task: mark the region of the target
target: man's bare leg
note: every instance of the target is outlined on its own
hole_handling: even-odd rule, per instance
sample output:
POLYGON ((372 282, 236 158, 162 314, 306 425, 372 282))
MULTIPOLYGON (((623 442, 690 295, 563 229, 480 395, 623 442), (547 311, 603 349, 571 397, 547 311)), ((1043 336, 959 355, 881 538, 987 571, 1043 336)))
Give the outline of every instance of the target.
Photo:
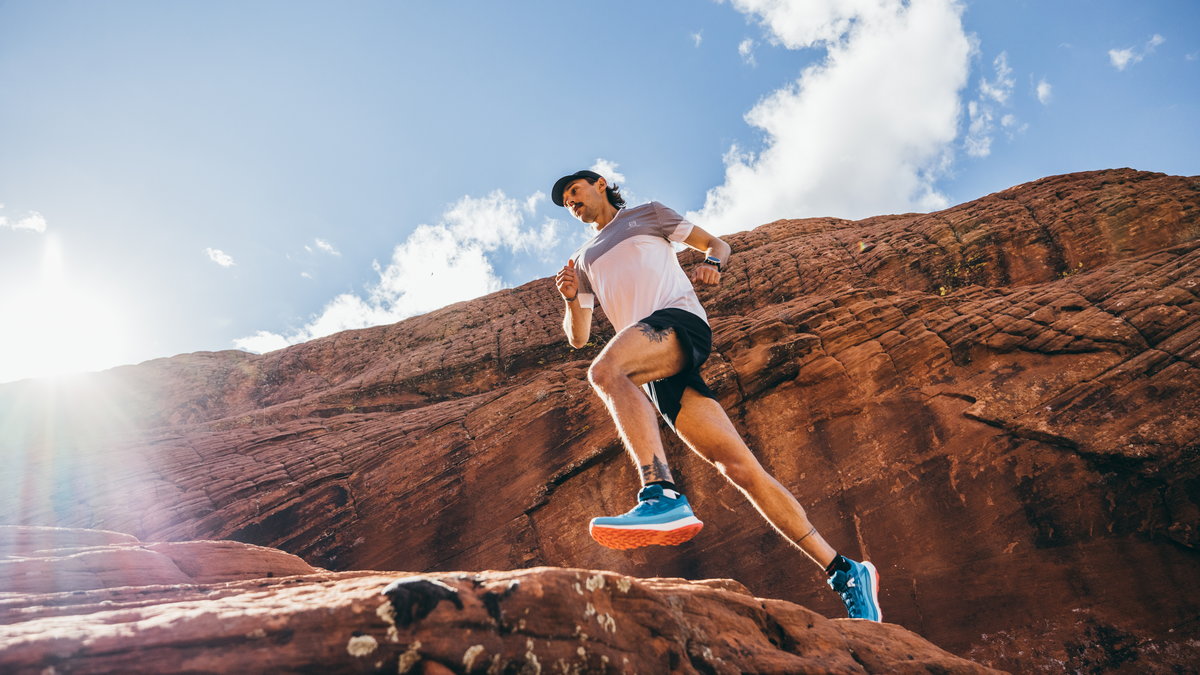
POLYGON ((682 440, 698 454, 710 462, 743 493, 768 522, 788 540, 824 568, 832 562, 837 553, 816 530, 794 495, 768 473, 746 445, 719 403, 689 388, 684 391, 681 410, 676 419, 676 428, 682 440))
POLYGON ((638 505, 626 514, 593 518, 589 526, 590 535, 603 546, 616 549, 628 549, 651 545, 678 545, 693 538, 703 527, 703 523, 696 518, 684 496, 671 489, 674 485, 659 435, 656 411, 639 385, 676 374, 684 364, 683 350, 673 329, 660 330, 644 324, 636 324, 620 332, 605 348, 589 369, 589 379, 608 407, 629 453, 639 468, 643 489, 638 493, 638 505))
POLYGON ((626 448, 638 467, 642 483, 673 480, 660 437, 656 411, 641 388, 643 384, 677 374, 683 367, 685 359, 681 345, 673 329, 660 330, 639 322, 624 329, 612 339, 589 368, 589 379, 598 394, 607 406, 626 448))

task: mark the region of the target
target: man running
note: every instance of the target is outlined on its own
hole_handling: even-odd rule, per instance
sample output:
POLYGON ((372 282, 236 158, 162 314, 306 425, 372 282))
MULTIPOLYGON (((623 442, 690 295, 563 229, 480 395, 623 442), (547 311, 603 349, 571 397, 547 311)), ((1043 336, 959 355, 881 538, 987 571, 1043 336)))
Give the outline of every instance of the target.
POLYGON ((592 537, 604 546, 617 549, 680 544, 694 537, 703 526, 673 481, 657 425, 655 408, 689 448, 712 464, 741 491, 773 527, 827 571, 830 586, 842 596, 850 617, 880 621, 877 571, 870 562, 856 562, 837 553, 817 531, 794 496, 762 468, 700 375, 700 368, 711 352, 711 330, 692 283, 717 285, 730 256, 730 246, 656 201, 628 209, 618 189, 597 172, 582 170, 560 178, 552 188, 552 201, 592 228, 595 236, 576 252, 556 276, 556 286, 566 304, 563 326, 571 346, 581 348, 588 342, 595 303, 598 299, 617 332, 589 367, 589 380, 609 411, 626 448, 640 470, 641 486, 634 509, 619 516, 594 518, 589 526, 592 537), (671 242, 680 242, 707 255, 687 277, 671 242))

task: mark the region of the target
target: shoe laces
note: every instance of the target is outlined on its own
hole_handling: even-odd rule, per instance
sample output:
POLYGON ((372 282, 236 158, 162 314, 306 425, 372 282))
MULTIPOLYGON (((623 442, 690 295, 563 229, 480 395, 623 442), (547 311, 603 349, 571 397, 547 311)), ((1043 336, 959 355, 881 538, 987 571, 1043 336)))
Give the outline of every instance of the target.
POLYGON ((628 513, 631 515, 640 515, 648 511, 653 511, 657 509, 660 502, 666 498, 661 487, 656 485, 642 488, 638 494, 638 502, 628 513))
POLYGON ((858 585, 854 577, 848 573, 839 571, 835 576, 831 584, 843 599, 844 602, 848 609, 852 610, 857 609, 858 603, 860 596, 858 585), (838 575, 845 575, 845 579, 843 582, 835 577, 838 575))
POLYGON ((651 485, 642 488, 639 492, 637 496, 639 503, 656 501, 663 496, 664 492, 660 485, 651 485))
POLYGON ((639 515, 644 512, 653 510, 660 500, 660 498, 653 498, 645 500, 639 501, 637 505, 629 512, 634 515, 639 515))

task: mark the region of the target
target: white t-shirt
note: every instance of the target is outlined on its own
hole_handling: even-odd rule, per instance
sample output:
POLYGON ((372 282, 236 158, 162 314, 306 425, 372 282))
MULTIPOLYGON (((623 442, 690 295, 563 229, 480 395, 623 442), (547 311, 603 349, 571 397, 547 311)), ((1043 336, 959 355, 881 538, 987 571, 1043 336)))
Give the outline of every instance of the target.
POLYGON ((601 230, 571 257, 576 261, 581 307, 592 308, 597 298, 617 332, 661 309, 678 308, 695 314, 707 323, 707 317, 690 281, 680 265, 672 242, 683 242, 691 233, 695 226, 661 203, 651 202, 636 207, 623 209, 601 230))

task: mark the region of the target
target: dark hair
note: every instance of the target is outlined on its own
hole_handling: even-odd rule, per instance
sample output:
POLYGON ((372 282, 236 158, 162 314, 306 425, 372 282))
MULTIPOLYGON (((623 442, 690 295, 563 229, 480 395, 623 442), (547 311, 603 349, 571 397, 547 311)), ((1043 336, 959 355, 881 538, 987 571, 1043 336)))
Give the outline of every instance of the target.
MULTIPOLYGON (((613 184, 606 184, 606 196, 610 204, 616 208, 620 209, 626 206, 626 202, 620 192, 620 187, 613 184)), ((585 177, 584 180, 594 185, 598 179, 585 177)))

